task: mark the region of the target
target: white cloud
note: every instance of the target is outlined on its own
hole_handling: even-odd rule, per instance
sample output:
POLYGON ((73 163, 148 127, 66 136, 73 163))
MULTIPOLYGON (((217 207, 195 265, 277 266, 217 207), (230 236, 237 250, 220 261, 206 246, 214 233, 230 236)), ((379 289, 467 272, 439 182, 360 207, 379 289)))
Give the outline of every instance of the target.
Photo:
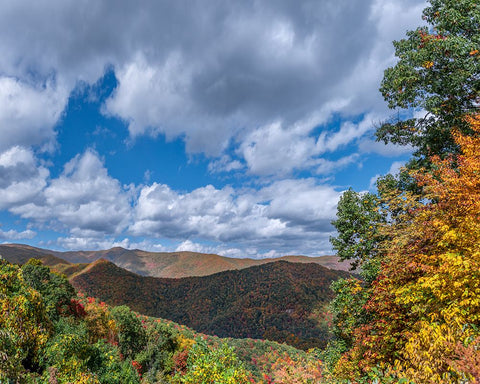
POLYGON ((184 137, 187 152, 219 156, 232 140, 239 145, 239 153, 244 155, 252 173, 270 174, 268 159, 274 145, 279 144, 290 155, 279 173, 314 165, 311 157, 336 147, 335 138, 343 140, 344 134, 332 137, 326 148, 313 149, 311 131, 323 121, 312 119, 308 130, 299 131, 296 127, 319 112, 328 110, 326 118, 336 113, 346 118, 372 111, 381 116, 386 107, 377 90, 384 68, 394 62, 391 40, 403 37, 405 30, 415 27, 420 21, 420 12, 426 3, 416 0, 400 2, 392 0, 304 0, 300 6, 295 0, 265 1, 259 6, 254 3, 229 1, 210 3, 183 0, 167 3, 146 0, 141 6, 125 1, 52 1, 47 4, 12 0, 4 2, 0 16, 0 86, 0 152, 13 145, 36 146, 51 143, 55 136, 54 128, 66 104, 69 94, 79 81, 92 83, 102 76, 107 66, 113 66, 119 85, 104 106, 104 112, 124 119, 128 124, 131 136, 164 134, 168 138, 184 137), (288 138, 295 140, 296 145, 287 145, 288 138), (281 125, 282 133, 275 128, 276 121, 281 125), (333 107, 331 100, 343 100, 333 107))
POLYGON ((68 237, 60 237, 55 242, 63 248, 71 250, 98 250, 109 249, 114 247, 118 247, 129 248, 130 242, 127 238, 120 241, 116 241, 110 237, 79 237, 72 236, 68 237))
POLYGON ((105 105, 105 112, 123 117, 129 122, 129 130, 132 137, 147 134, 155 136, 160 132, 165 134, 168 139, 185 133, 185 128, 181 123, 182 117, 177 114, 179 110, 188 111, 189 107, 187 94, 190 80, 190 76, 183 64, 181 54, 173 53, 160 65, 149 65, 143 55, 139 55, 131 62, 118 69, 116 73, 119 80, 119 85, 112 96, 105 105), (174 123, 177 118, 181 120, 174 123))
MULTIPOLYGON (((32 152, 24 148, 16 147, 0 155, 0 170, 3 184, 0 193, 6 208, 22 218, 30 220, 32 225, 69 233, 57 239, 57 244, 68 249, 96 249, 114 246, 133 247, 146 247, 157 250, 171 249, 161 243, 154 243, 147 237, 172 241, 188 241, 177 245, 177 249, 194 249, 230 255, 255 256, 277 253, 299 253, 308 249, 313 254, 328 249, 328 236, 332 229, 330 223, 335 215, 335 207, 340 194, 331 187, 320 185, 313 179, 292 179, 273 182, 259 190, 246 190, 229 187, 218 189, 210 185, 187 192, 176 191, 165 185, 155 183, 145 186, 123 186, 115 179, 110 176, 98 154, 91 150, 75 157, 64 166, 64 170, 57 178, 49 179, 47 169, 38 164, 32 152), (130 240, 131 235, 148 240, 137 242, 130 240), (192 239, 202 239, 213 244, 207 246, 192 239)), ((34 232, 30 230, 22 232, 2 232, 3 237, 13 239, 34 236, 34 232)))
MULTIPOLYGON (((327 174, 361 160, 361 153, 393 154, 391 146, 385 151, 364 137, 371 131, 371 119, 382 119, 388 111, 377 90, 385 68, 394 63, 392 40, 403 37, 405 30, 413 28, 420 22, 420 12, 426 3, 416 0, 304 0, 266 0, 261 3, 228 0, 219 2, 187 1, 162 2, 147 0, 140 5, 129 1, 57 0, 42 2, 8 0, 3 2, 0 16, 0 207, 41 226, 69 233, 58 241, 68 248, 92 248, 118 244, 132 246, 128 239, 116 240, 127 233, 192 241, 199 236, 216 243, 227 253, 265 254, 269 252, 329 249, 328 238, 338 194, 333 188, 320 185, 311 179, 277 181, 297 171, 310 171, 314 174, 327 174), (56 136, 55 129, 71 93, 80 80, 91 84, 98 80, 110 65, 114 70, 119 84, 103 107, 103 113, 121 118, 127 123, 132 140, 142 135, 165 135, 168 139, 183 138, 188 153, 203 153, 212 157, 209 172, 247 171, 250 175, 267 176, 270 183, 258 191, 208 186, 181 193, 159 183, 135 187, 125 186, 110 176, 98 154, 89 150, 69 161, 60 177, 51 179, 48 169, 35 158, 35 153, 53 148, 56 136), (365 115, 361 123, 345 123, 336 131, 325 131, 332 116, 346 120, 365 115), (360 155, 350 154, 334 161, 324 155, 359 144, 360 155), (225 245, 236 240, 240 245, 225 245)), ((144 181, 150 183, 147 172, 144 181)))
POLYGON ((37 200, 43 189, 46 185, 49 172, 47 169, 39 165, 32 151, 23 147, 15 146, 7 150, 0 153, 0 209, 8 209, 17 205, 37 200))
POLYGON ((117 180, 110 177, 107 172, 97 154, 88 149, 83 155, 77 156, 65 165, 64 171, 58 178, 51 180, 49 184, 42 192, 40 201, 12 207, 10 210, 24 218, 32 219, 39 222, 46 222, 52 225, 60 225, 69 229, 71 233, 82 234, 82 237, 90 237, 92 233, 109 234, 119 234, 128 224, 131 206, 129 193, 117 180))
POLYGON ((175 248, 174 252, 186 251, 210 254, 217 254, 223 256, 239 258, 268 258, 284 256, 285 254, 275 250, 263 251, 253 247, 247 247, 243 248, 237 247, 230 247, 220 244, 205 244, 188 240, 182 242, 175 248))
POLYGON ((334 152, 338 149, 354 143, 366 133, 372 129, 374 116, 369 114, 356 124, 349 122, 343 123, 338 131, 324 131, 316 138, 311 135, 316 125, 311 124, 297 124, 287 127, 278 122, 265 126, 251 133, 245 137, 238 151, 245 159, 250 173, 257 175, 287 175, 296 170, 312 170, 317 174, 330 174, 359 160, 359 154, 352 154, 334 161, 321 157, 328 152, 334 152))
POLYGON ((202 244, 193 242, 190 240, 186 240, 179 244, 175 249, 176 252, 188 251, 192 252, 205 253, 216 253, 212 247, 209 247, 202 244))
POLYGON ((243 169, 245 166, 241 162, 237 160, 233 160, 230 156, 225 155, 220 158, 216 160, 210 162, 208 166, 208 171, 212 173, 216 173, 236 171, 243 169))
POLYGON ((35 237, 37 233, 31 230, 26 230, 19 232, 15 230, 12 229, 7 231, 4 231, 0 229, 0 239, 3 240, 9 240, 7 241, 26 239, 31 239, 35 237))
MULTIPOLYGON (((279 2, 265 2, 262 7, 253 7, 226 2, 217 8, 214 14, 208 5, 199 10, 194 2, 190 11, 203 15, 202 23, 194 22, 173 41, 165 35, 155 43, 145 39, 143 54, 136 53, 117 67, 119 86, 105 106, 105 112, 121 117, 128 122, 132 136, 165 134, 169 138, 181 136, 185 138, 188 152, 203 152, 209 155, 219 155, 233 137, 240 141, 240 151, 254 173, 265 174, 271 147, 280 144, 294 157, 286 165, 286 169, 297 169, 301 158, 308 164, 312 153, 310 132, 287 128, 325 108, 333 100, 348 100, 328 112, 351 116, 373 110, 381 118, 387 111, 377 89, 385 68, 393 63, 392 39, 402 37, 407 27, 414 27, 420 20, 421 5, 416 0, 397 4, 391 0, 365 1, 305 1, 301 8, 289 1, 279 2), (286 146, 284 140, 295 139, 296 147, 286 146), (216 41, 207 46, 204 41, 216 41)), ((346 136, 339 132, 322 151, 335 149, 346 136)), ((361 126, 355 134, 359 137, 371 127, 361 126)), ((355 129, 350 125, 341 129, 355 129)))
POLYGON ((321 175, 326 175, 334 173, 348 166, 353 163, 357 163, 357 166, 361 166, 361 163, 358 162, 359 158, 359 154, 351 154, 353 155, 346 156, 334 161, 327 160, 323 159, 319 159, 315 171, 316 174, 321 175))
POLYGON ((339 131, 335 132, 330 132, 326 131, 321 133, 316 142, 316 149, 318 153, 333 152, 342 147, 360 138, 373 129, 373 121, 375 120, 375 116, 369 114, 364 117, 360 123, 356 124, 350 122, 346 122, 342 124, 339 131))
MULTIPOLYGON (((391 164, 391 165, 387 173, 385 174, 390 174, 396 176, 398 175, 401 168, 405 166, 405 162, 400 161, 396 161, 391 164)), ((377 174, 370 179, 369 190, 374 190, 376 187, 377 180, 383 175, 377 174)))
POLYGON ((383 142, 376 141, 371 139, 365 138, 359 142, 359 148, 360 152, 365 153, 375 153, 387 157, 396 157, 413 153, 413 148, 409 145, 404 146, 392 144, 386 144, 383 142))
MULTIPOLYGON (((227 244, 236 242, 254 247, 258 250, 273 244, 280 249, 297 249, 304 242, 311 241, 312 245, 324 241, 332 229, 330 222, 335 216, 339 194, 333 188, 319 185, 313 179, 287 180, 274 183, 257 191, 237 191, 227 187, 218 190, 212 186, 197 189, 189 193, 182 194, 172 190, 168 186, 154 183, 141 189, 135 208, 134 224, 129 229, 134 236, 149 236, 157 238, 183 239, 198 238, 227 244)), ((192 243, 185 243, 193 247, 192 243)))
POLYGON ((276 122, 252 132, 244 139, 239 150, 247 163, 250 172, 257 175, 270 175, 276 173, 287 174, 296 169, 301 169, 310 168, 315 162, 313 158, 315 154, 315 139, 307 136, 303 129, 293 128, 284 128, 280 122, 276 122))
POLYGON ((63 90, 59 90, 50 80, 42 86, 33 86, 11 77, 0 77, 0 151, 5 150, 13 146, 19 145, 24 146, 41 146, 52 143, 55 137, 55 133, 53 127, 59 118, 65 106, 68 94, 63 90))
POLYGON ((398 175, 401 168, 405 166, 405 162, 399 161, 395 161, 397 162, 393 162, 388 172, 390 174, 394 175, 398 175))

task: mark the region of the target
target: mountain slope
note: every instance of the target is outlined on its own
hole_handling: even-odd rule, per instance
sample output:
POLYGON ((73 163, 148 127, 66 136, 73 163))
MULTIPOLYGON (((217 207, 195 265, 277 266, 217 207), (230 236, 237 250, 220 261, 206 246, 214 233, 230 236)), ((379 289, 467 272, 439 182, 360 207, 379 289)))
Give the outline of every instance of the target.
POLYGON ((69 262, 57 256, 58 252, 32 247, 27 245, 17 244, 0 244, 0 256, 11 263, 16 264, 25 264, 29 259, 34 258, 42 260, 45 265, 51 266, 61 264, 69 265, 69 262))
POLYGON ((267 259, 230 258, 212 254, 206 254, 191 252, 174 252, 168 253, 150 252, 139 250, 129 250, 118 247, 107 250, 97 251, 79 251, 59 252, 17 244, 0 245, 0 253, 8 260, 15 255, 16 259, 22 254, 25 263, 30 257, 44 257, 44 255, 51 255, 66 260, 71 263, 90 263, 102 258, 110 261, 121 267, 138 274, 148 276, 174 278, 193 276, 204 276, 228 270, 233 270, 247 268, 252 266, 265 264, 280 260, 302 263, 314 263, 334 269, 348 270, 350 265, 346 262, 339 262, 337 257, 333 256, 312 257, 302 256, 285 256, 281 258, 267 259))
POLYGON ((323 307, 333 297, 329 287, 331 282, 339 278, 349 276, 346 272, 334 271, 313 263, 305 264, 280 261, 238 270, 227 271, 204 277, 193 277, 177 279, 169 279, 140 276, 121 268, 106 260, 98 260, 73 277, 71 281, 76 288, 90 296, 97 297, 112 305, 126 304, 134 310, 146 315, 165 318, 188 326, 200 332, 217 335, 221 337, 254 338, 263 338, 275 341, 286 342, 298 348, 323 347, 327 339, 326 325, 324 319, 323 307))

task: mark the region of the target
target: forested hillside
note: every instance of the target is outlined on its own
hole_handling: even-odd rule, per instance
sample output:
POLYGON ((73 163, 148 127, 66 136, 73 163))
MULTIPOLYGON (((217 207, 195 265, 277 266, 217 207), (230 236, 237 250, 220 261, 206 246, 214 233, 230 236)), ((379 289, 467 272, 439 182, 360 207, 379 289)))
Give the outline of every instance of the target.
POLYGON ((0 259, 0 305, 2 309, 0 320, 0 383, 123 383, 127 384, 144 383, 198 383, 199 377, 208 380, 212 377, 223 383, 266 383, 278 378, 282 380, 293 380, 307 372, 312 377, 321 377, 321 366, 315 356, 277 343, 254 340, 228 340, 205 336, 171 322, 139 315, 125 306, 111 307, 91 297, 77 296, 73 288, 64 277, 50 271, 37 260, 32 260, 20 267, 0 259))
POLYGON ((341 277, 350 276, 345 272, 330 270, 315 264, 304 264, 281 261, 241 270, 227 271, 204 277, 175 279, 163 279, 140 276, 124 270, 105 260, 98 260, 72 278, 71 282, 78 290, 113 305, 127 305, 142 314, 170 319, 193 328, 198 331, 223 337, 252 338, 265 339, 288 343, 298 348, 324 347, 328 339, 326 304, 334 297, 330 288, 331 283, 341 277))

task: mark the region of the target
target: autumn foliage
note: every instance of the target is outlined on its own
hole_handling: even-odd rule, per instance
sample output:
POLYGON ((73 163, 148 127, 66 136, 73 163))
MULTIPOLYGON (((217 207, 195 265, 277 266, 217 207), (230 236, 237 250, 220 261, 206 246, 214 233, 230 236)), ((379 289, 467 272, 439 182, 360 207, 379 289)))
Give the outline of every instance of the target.
POLYGON ((478 347, 480 319, 480 118, 475 116, 467 120, 475 134, 466 136, 457 131, 453 133, 454 139, 461 150, 460 154, 441 160, 438 156, 432 159, 433 168, 428 171, 415 171, 412 175, 424 193, 420 198, 409 192, 403 192, 391 195, 387 205, 405 207, 397 217, 382 229, 391 235, 383 245, 387 251, 378 279, 374 281, 369 299, 364 307, 372 316, 372 320, 357 328, 352 349, 341 358, 337 365, 338 376, 352 379, 364 375, 373 368, 382 370, 383 374, 417 383, 452 383, 479 380, 479 375, 477 363, 480 359, 480 351, 478 347))

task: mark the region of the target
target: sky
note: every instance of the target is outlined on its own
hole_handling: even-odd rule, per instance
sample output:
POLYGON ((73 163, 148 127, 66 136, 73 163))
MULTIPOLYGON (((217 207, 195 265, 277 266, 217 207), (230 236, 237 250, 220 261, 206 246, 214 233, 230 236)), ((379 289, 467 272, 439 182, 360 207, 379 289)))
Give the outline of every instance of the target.
POLYGON ((395 64, 392 41, 404 38, 406 32, 422 24, 421 13, 427 3, 419 0, 174 0, 129 1, 121 0, 53 0, 45 1, 3 0, 0 12, 0 215, 0 243, 22 243, 57 250, 97 250, 117 246, 155 251, 195 251, 235 257, 263 258, 294 254, 317 256, 333 253, 328 238, 336 233, 330 222, 335 219, 337 203, 342 192, 351 187, 358 191, 374 191, 377 176, 396 171, 410 156, 410 149, 375 142, 374 127, 392 115, 378 89, 385 69, 395 64))

